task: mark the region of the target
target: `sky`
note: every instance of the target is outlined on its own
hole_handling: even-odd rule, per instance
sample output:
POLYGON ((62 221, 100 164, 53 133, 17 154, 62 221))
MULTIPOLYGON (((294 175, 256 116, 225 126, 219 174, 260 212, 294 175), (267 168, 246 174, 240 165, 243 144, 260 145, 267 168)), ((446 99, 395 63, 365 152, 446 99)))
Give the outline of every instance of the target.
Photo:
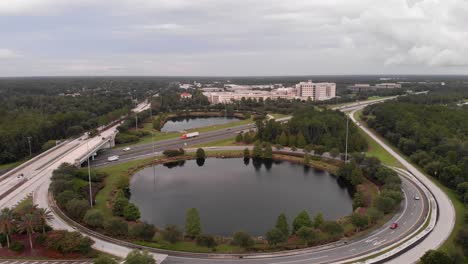
POLYGON ((2 0, 0 4, 0 76, 95 76, 99 75, 200 76, 246 76, 370 74, 468 74, 468 0, 2 0))

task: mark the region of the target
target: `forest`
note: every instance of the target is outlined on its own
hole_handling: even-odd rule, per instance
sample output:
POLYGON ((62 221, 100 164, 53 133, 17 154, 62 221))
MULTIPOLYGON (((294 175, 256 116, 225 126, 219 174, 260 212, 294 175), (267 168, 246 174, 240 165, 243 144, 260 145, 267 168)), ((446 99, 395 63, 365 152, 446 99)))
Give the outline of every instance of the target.
POLYGON ((125 115, 134 104, 133 99, 144 99, 151 90, 158 84, 153 82, 147 84, 135 81, 98 79, 70 79, 66 78, 42 79, 26 78, 21 80, 15 79, 0 79, 0 164, 14 162, 26 158, 30 155, 28 137, 30 137, 32 155, 55 145, 56 141, 73 136, 79 135, 84 132, 95 128, 125 115))
MULTIPOLYGON (((412 96, 400 98, 396 101, 373 105, 364 109, 363 118, 367 121, 368 125, 382 135, 429 175, 438 180, 444 185, 455 191, 460 200, 464 202, 465 206, 468 205, 468 106, 456 104, 468 95, 466 90, 452 91, 441 93, 440 91, 423 96, 412 96)), ((450 248, 448 253, 453 262, 443 262, 447 263, 463 263, 464 256, 468 256, 468 218, 462 216, 465 220, 457 234, 456 243, 460 246, 461 250, 450 248)), ((434 254, 443 255, 447 252, 439 251, 430 251, 422 258, 423 263, 434 263, 426 261, 434 254)))
MULTIPOLYGON (((258 131, 256 137, 258 140, 278 144, 282 146, 286 146, 302 148, 309 146, 313 149, 322 148, 327 152, 335 148, 341 152, 345 152, 346 138, 346 124, 347 122, 345 114, 338 111, 326 110, 318 110, 311 106, 310 108, 295 112, 292 119, 287 123, 282 124, 272 120, 264 122, 260 121, 257 122, 258 131)), ((367 141, 362 137, 357 128, 350 120, 349 123, 349 141, 348 152, 361 152, 367 149, 367 141)))

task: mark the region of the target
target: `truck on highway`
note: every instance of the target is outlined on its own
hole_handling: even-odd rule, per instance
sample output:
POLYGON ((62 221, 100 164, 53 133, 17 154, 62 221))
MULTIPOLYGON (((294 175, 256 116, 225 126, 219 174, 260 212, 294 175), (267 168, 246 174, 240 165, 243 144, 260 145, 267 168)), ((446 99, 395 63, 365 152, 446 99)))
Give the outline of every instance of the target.
POLYGON ((199 136, 199 132, 194 132, 190 133, 187 133, 183 134, 181 138, 183 139, 187 139, 199 136))
POLYGON ((111 162, 119 160, 119 156, 116 155, 114 156, 107 157, 109 158, 107 159, 110 163, 111 162))

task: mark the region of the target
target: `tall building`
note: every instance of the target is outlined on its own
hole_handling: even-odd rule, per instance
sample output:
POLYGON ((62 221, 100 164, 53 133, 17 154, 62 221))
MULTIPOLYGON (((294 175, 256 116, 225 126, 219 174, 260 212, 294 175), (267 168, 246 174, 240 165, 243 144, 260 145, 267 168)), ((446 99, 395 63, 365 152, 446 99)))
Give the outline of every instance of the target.
POLYGON ((298 97, 306 98, 310 98, 314 101, 327 100, 336 97, 336 83, 314 83, 310 80, 307 82, 301 82, 298 84, 296 84, 296 92, 298 97))

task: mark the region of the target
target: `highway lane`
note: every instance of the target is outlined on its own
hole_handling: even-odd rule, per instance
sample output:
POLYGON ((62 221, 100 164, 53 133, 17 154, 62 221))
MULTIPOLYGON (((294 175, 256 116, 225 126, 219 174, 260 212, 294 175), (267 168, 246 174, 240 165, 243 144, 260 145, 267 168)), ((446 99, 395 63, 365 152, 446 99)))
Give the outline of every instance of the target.
MULTIPOLYGON (((401 156, 388 145, 380 138, 367 128, 361 125, 358 126, 401 163, 405 168, 408 171, 426 186, 433 194, 438 204, 439 212, 439 217, 436 225, 432 232, 421 242, 410 250, 401 255, 393 260, 387 262, 392 264, 409 263, 416 263, 422 255, 427 251, 431 249, 438 249, 442 244, 448 238, 452 231, 455 224, 455 210, 451 201, 445 193, 434 183, 429 179, 413 165, 401 156)), ((360 106, 353 109, 350 114, 350 118, 354 123, 358 124, 358 122, 353 115, 359 110, 366 106, 360 106)))

